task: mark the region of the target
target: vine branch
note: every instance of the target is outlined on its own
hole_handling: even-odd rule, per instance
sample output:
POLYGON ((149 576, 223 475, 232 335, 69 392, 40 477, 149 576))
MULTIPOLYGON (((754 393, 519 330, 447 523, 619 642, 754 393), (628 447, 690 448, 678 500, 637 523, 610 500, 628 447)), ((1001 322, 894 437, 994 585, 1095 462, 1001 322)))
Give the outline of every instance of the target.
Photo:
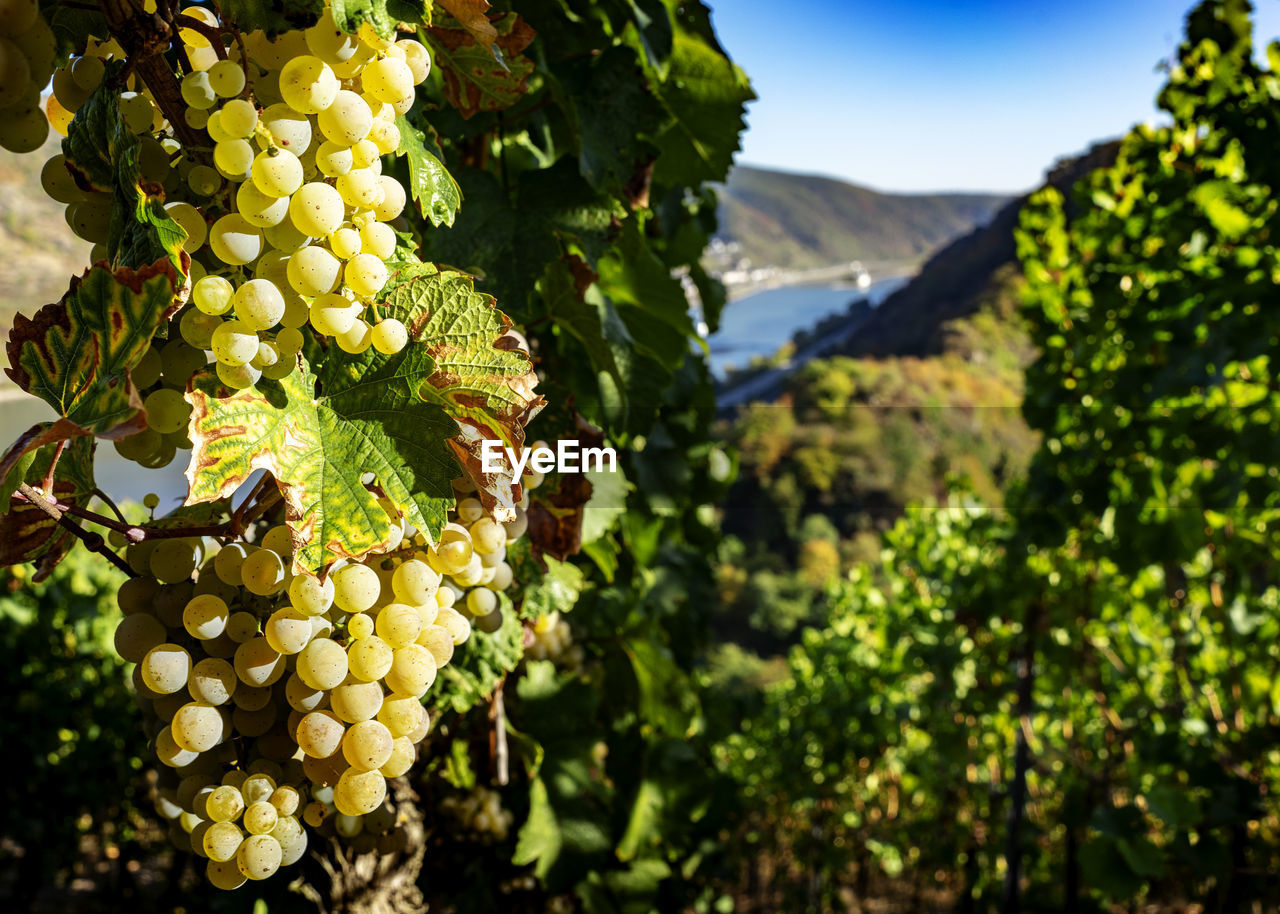
POLYGON ((26 501, 47 515, 61 527, 81 541, 87 549, 103 556, 113 565, 132 577, 135 573, 120 556, 110 549, 102 536, 95 532, 85 530, 73 521, 69 519, 58 504, 37 492, 27 482, 19 483, 18 490, 26 501))

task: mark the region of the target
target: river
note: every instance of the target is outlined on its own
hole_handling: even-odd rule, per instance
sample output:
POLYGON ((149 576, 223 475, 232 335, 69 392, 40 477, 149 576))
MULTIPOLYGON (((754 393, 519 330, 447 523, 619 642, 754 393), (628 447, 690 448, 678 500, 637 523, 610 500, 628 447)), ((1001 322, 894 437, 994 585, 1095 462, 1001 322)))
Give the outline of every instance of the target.
POLYGON ((769 357, 797 331, 812 328, 828 316, 844 312, 853 301, 866 295, 873 306, 877 306, 890 294, 904 284, 905 277, 893 277, 873 282, 865 292, 849 284, 793 286, 764 290, 732 302, 725 307, 718 331, 709 338, 712 373, 722 379, 728 366, 744 368, 754 356, 769 357))

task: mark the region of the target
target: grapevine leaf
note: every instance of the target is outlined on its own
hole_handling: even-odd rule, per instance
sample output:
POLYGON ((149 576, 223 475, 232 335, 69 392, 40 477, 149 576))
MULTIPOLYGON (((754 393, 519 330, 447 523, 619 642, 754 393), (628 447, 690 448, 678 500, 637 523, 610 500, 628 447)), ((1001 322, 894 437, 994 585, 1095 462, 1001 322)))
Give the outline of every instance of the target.
POLYGON ((745 126, 745 104, 756 97, 744 73, 706 39, 682 31, 676 33, 666 83, 676 86, 677 91, 661 94, 674 120, 656 140, 661 152, 655 170, 654 181, 664 186, 693 186, 708 180, 722 180, 732 163, 732 157, 739 147, 739 137, 745 126))
POLYGON ((535 872, 539 878, 544 878, 551 865, 559 855, 562 841, 559 825, 549 799, 546 784, 540 776, 530 780, 529 795, 529 813, 520 829, 511 863, 521 867, 537 861, 538 867, 535 872))
POLYGON ((632 860, 666 835, 670 835, 702 814, 710 801, 701 776, 705 769, 690 743, 682 739, 668 738, 647 746, 641 768, 642 776, 633 801, 626 829, 618 844, 617 853, 620 860, 632 860))
POLYGON ((586 582, 583 572, 575 564, 547 557, 545 570, 538 581, 526 584, 520 616, 531 619, 541 617, 556 611, 567 611, 575 605, 586 582))
POLYGON ((108 258, 115 265, 138 268, 167 256, 176 270, 185 277, 190 259, 183 249, 187 234, 164 210, 164 192, 160 185, 142 181, 140 161, 141 140, 124 122, 120 109, 120 91, 115 78, 124 64, 112 63, 99 87, 76 113, 63 144, 66 165, 81 186, 94 191, 114 195, 107 251, 108 258))
POLYGON ((534 69, 534 63, 520 53, 534 40, 535 32, 515 13, 507 13, 492 21, 496 36, 490 43, 478 42, 474 34, 455 20, 443 18, 425 30, 433 52, 432 57, 443 72, 446 96, 463 118, 469 118, 482 111, 496 111, 511 107, 525 94, 527 79, 534 69))
POLYGON ((369 24, 378 35, 384 38, 390 38, 395 35, 397 20, 388 10, 386 0, 332 0, 331 5, 332 14, 336 25, 345 32, 354 33, 365 23, 369 24))
POLYGON ((395 121, 400 131, 401 141, 396 154, 407 159, 411 194, 421 213, 436 226, 452 226, 462 202, 461 188, 441 162, 438 156, 428 149, 424 132, 413 126, 405 117, 401 116, 395 121))
POLYGON ((498 39, 498 31, 485 15, 490 7, 488 0, 438 0, 439 4, 465 29, 480 46, 487 48, 498 39))
POLYGON ((523 626, 505 594, 499 594, 503 621, 499 629, 491 634, 475 631, 457 657, 439 671, 444 685, 437 694, 437 705, 459 713, 464 713, 488 698, 505 675, 515 669, 523 655, 523 626))
POLYGON ((95 488, 92 469, 95 441, 82 435, 71 440, 59 454, 58 447, 76 430, 53 428, 66 419, 51 423, 39 423, 22 436, 0 464, 0 474, 4 480, 0 510, 0 564, 38 562, 37 580, 47 576, 77 542, 68 532, 63 530, 44 512, 31 504, 11 504, 10 499, 22 481, 43 488, 55 455, 59 457, 54 474, 53 492, 60 502, 80 505, 87 501, 95 488))
MULTIPOLYGON (((504 448, 517 449, 523 445, 525 425, 545 404, 533 391, 537 381, 529 356, 515 348, 514 339, 504 336, 511 326, 510 319, 495 307, 492 297, 476 292, 469 276, 425 264, 402 269, 388 284, 382 304, 409 329, 411 337, 431 359, 434 369, 419 392, 425 401, 436 405, 457 422, 458 436, 449 442, 462 466, 477 484, 482 502, 501 519, 514 517, 511 470, 484 473, 482 455, 485 440, 500 442, 504 448)), ((499 463, 507 467, 505 456, 499 463)))
POLYGON ((637 219, 631 219, 624 227, 614 253, 600 260, 599 267, 601 289, 615 304, 639 351, 665 363, 667 368, 674 370, 685 360, 685 337, 697 336, 689 312, 689 304, 682 287, 647 245, 637 219))
POLYGON ((669 651, 647 635, 629 639, 623 643, 623 648, 630 660, 639 690, 638 710, 642 718, 662 732, 675 737, 686 738, 697 732, 702 725, 695 692, 669 651))
POLYGON ((377 485, 415 527, 434 536, 442 526, 457 469, 447 442, 458 430, 438 406, 421 401, 417 392, 432 374, 435 366, 423 346, 411 346, 391 357, 372 351, 344 360, 331 353, 316 376, 301 358, 300 367, 281 382, 260 382, 256 388, 230 392, 208 371, 193 378, 187 396, 193 407, 190 428, 193 449, 187 475, 190 486, 188 505, 230 496, 257 468, 273 474, 285 501, 286 517, 295 545, 294 569, 317 572, 339 558, 355 558, 392 545, 391 524, 377 496, 362 480, 371 472, 377 485))
POLYGON ((10 365, 6 372, 18 386, 48 402, 60 415, 85 433, 116 439, 141 428, 141 400, 128 374, 146 352, 156 330, 179 305, 174 293, 183 281, 171 262, 165 257, 137 272, 125 266, 114 270, 99 265, 73 281, 62 302, 42 307, 33 318, 16 316, 7 347, 10 365))
POLYGON ((223 19, 233 24, 243 33, 261 29, 271 37, 283 31, 310 27, 319 19, 325 6, 324 0, 275 0, 271 3, 263 3, 259 0, 222 0, 219 9, 223 19))

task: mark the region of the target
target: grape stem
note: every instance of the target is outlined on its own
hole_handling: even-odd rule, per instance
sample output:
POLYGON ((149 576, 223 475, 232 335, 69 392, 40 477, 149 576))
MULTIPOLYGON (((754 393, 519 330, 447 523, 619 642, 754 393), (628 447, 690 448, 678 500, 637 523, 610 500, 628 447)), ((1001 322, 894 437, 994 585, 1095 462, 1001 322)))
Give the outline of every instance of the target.
POLYGON ((60 527, 69 532, 83 543, 87 549, 103 556, 113 565, 132 577, 135 573, 122 558, 109 548, 103 537, 98 533, 85 530, 67 517, 59 504, 35 490, 24 482, 19 484, 18 490, 26 501, 42 511, 57 523, 60 527))
MULTIPOLYGON (((33 495, 27 491, 28 487, 24 484, 14 498, 33 504, 44 510, 45 504, 56 510, 62 515, 69 515, 123 534, 132 544, 151 539, 174 538, 189 536, 203 536, 226 537, 231 535, 229 525, 225 523, 221 524, 197 525, 180 527, 155 527, 130 524, 125 519, 117 520, 76 505, 60 501, 47 495, 41 496, 38 492, 33 495)), ((102 495, 96 489, 94 494, 102 495)))
POLYGON ((490 753, 493 765, 494 784, 505 787, 509 781, 509 755, 505 721, 505 708, 503 694, 504 679, 497 684, 490 703, 489 718, 493 726, 490 731, 490 753))
POLYGON ((226 48, 222 43, 223 29, 209 25, 204 22, 186 14, 180 14, 174 17, 173 24, 179 28, 187 28, 199 33, 208 39, 219 59, 223 60, 227 59, 226 48))

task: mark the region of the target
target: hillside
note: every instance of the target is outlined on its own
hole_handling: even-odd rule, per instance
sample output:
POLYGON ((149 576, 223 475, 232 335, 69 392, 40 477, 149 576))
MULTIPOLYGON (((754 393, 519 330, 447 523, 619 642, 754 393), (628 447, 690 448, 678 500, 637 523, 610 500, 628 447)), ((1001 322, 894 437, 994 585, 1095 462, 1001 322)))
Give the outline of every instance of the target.
POLYGON ((41 305, 56 300, 66 291, 70 274, 82 271, 88 262, 90 245, 75 236, 65 223, 63 206, 45 195, 40 182, 40 172, 47 159, 60 150, 60 137, 54 137, 42 150, 21 156, 0 149, 0 272, 0 332, 6 337, 15 312, 31 313, 41 305))
POLYGON ((877 267, 915 265, 944 244, 986 222, 1009 198, 991 194, 888 194, 829 178, 739 166, 733 170, 726 185, 720 187, 720 238, 738 243, 741 255, 750 259, 755 266, 770 265, 791 268, 823 266, 858 258, 877 273, 877 267))

